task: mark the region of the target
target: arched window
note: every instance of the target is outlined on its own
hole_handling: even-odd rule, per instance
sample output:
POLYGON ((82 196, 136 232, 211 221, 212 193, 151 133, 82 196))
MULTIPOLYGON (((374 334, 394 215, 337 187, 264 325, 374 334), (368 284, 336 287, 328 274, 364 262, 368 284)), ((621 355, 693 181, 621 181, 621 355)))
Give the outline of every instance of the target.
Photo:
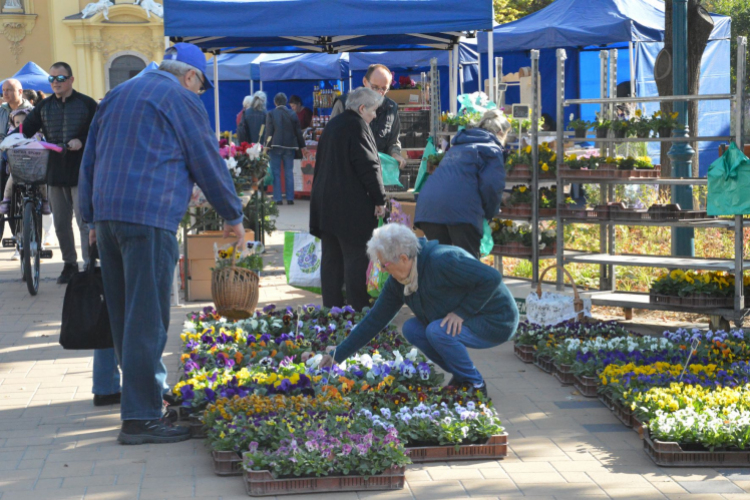
POLYGON ((122 55, 113 60, 109 69, 109 88, 111 89, 135 76, 147 66, 144 61, 138 57, 131 55, 122 55))

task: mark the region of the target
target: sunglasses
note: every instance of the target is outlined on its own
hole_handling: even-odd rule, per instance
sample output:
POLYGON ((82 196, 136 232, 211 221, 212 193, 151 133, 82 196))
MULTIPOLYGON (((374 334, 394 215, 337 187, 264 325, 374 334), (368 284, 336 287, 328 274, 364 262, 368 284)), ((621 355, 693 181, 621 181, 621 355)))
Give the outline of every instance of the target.
POLYGON ((48 79, 49 82, 52 83, 56 81, 60 83, 62 83, 66 81, 72 77, 70 76, 63 75, 60 75, 56 76, 49 76, 48 79))
POLYGON ((198 95, 202 95, 206 92, 205 83, 205 77, 201 76, 200 72, 196 72, 196 74, 201 82, 201 86, 198 92, 198 95))

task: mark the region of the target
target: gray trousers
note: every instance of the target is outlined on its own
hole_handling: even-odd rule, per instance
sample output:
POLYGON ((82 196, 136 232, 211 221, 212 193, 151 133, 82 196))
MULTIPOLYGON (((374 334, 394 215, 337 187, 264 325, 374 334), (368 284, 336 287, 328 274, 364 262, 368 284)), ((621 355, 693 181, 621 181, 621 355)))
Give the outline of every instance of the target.
POLYGON ((77 264, 77 255, 72 223, 74 213, 80 233, 82 256, 85 263, 89 261, 89 226, 82 221, 78 197, 78 187, 65 187, 49 186, 49 200, 52 208, 55 231, 63 258, 64 264, 77 264))

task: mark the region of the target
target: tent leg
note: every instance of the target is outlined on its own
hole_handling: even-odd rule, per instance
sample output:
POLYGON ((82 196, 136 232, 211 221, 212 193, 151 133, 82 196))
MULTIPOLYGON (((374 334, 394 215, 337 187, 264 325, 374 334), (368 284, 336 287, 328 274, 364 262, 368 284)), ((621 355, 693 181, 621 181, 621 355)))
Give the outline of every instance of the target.
MULTIPOLYGON (((451 102, 455 103, 454 106, 456 113, 458 108, 457 97, 459 86, 459 71, 460 67, 459 58, 459 46, 457 42, 453 48, 453 58, 454 66, 452 75, 454 83, 454 93, 451 97, 451 102)), ((463 93, 463 90, 460 91, 463 93)))
POLYGON ((489 97, 490 101, 495 102, 496 99, 494 93, 495 88, 494 79, 494 35, 493 31, 488 31, 488 63, 489 97))
POLYGON ((464 91, 464 79, 463 68, 461 65, 459 68, 460 89, 460 93, 462 94, 466 93, 464 91))
POLYGON ((251 96, 254 95, 254 82, 251 78, 250 83, 250 94, 251 96))
MULTIPOLYGON (((349 85, 348 92, 351 92, 352 90, 352 72, 350 68, 349 73, 349 85)), ((343 94, 343 89, 342 92, 343 94)))
POLYGON ((214 100, 215 112, 215 121, 217 142, 220 138, 221 131, 220 128, 220 121, 219 98, 219 82, 218 59, 218 55, 219 54, 215 53, 213 59, 214 100))
POLYGON ((635 69, 634 48, 634 44, 631 40, 628 45, 629 45, 629 53, 630 75, 631 93, 631 97, 635 97, 637 95, 636 88, 635 69))

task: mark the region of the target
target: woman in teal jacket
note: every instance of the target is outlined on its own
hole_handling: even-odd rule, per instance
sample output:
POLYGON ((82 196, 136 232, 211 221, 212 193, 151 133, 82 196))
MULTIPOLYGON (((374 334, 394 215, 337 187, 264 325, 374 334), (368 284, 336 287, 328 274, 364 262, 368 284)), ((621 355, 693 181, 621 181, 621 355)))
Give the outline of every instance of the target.
POLYGON ((517 306, 498 271, 480 262, 463 249, 417 238, 409 228, 400 224, 389 224, 376 230, 368 243, 368 254, 371 260, 377 259, 390 276, 371 311, 354 329, 346 340, 335 348, 331 357, 323 358, 321 366, 330 365, 333 361, 340 363, 355 353, 391 322, 404 304, 408 305, 415 317, 404 322, 402 333, 406 339, 445 371, 453 375, 450 385, 473 386, 486 394, 486 386, 482 376, 475 367, 466 348, 483 349, 494 347, 508 340, 515 334, 519 317, 517 306))

